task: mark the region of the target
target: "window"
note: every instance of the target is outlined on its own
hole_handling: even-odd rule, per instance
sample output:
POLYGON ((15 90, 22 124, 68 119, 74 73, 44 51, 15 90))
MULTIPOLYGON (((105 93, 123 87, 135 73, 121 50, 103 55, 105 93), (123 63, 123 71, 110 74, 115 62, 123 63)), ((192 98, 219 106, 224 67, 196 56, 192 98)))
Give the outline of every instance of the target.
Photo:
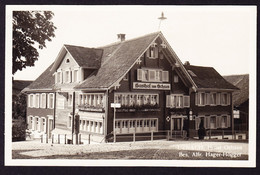
POLYGON ((210 104, 213 105, 217 105, 217 94, 215 93, 210 93, 210 104))
POLYGON ((74 82, 78 82, 78 70, 74 70, 74 73, 73 78, 74 82))
POLYGON ((35 97, 35 102, 34 106, 35 108, 39 108, 40 99, 39 94, 36 94, 35 97))
POLYGON ((70 83, 71 82, 70 79, 70 71, 65 71, 65 83, 70 83))
POLYGON ((149 94, 131 93, 116 93, 114 97, 114 102, 116 103, 120 103, 123 107, 130 106, 130 107, 135 106, 140 106, 145 105, 154 106, 159 104, 159 95, 157 94, 149 94))
POLYGON ((153 131, 158 131, 158 119, 154 118, 134 118, 130 119, 126 119, 120 120, 122 119, 116 119, 115 124, 115 129, 118 135, 119 134, 123 134, 137 132, 137 133, 153 131), (121 122, 121 126, 120 124, 121 122))
POLYGON ((71 61, 68 59, 66 59, 66 63, 69 63, 71 61))
POLYGON ((56 76, 57 82, 58 83, 62 83, 62 73, 61 72, 57 72, 56 76))
POLYGON ((210 119, 210 129, 216 129, 217 128, 216 125, 217 125, 216 116, 211 116, 210 119))
POLYGON ((221 119, 221 128, 226 128, 227 126, 227 116, 222 116, 221 119))
POLYGON ((172 95, 167 95, 166 98, 166 107, 169 108, 182 108, 189 107, 190 105, 190 97, 188 96, 186 96, 182 94, 170 94, 172 95))
POLYGON ((32 94, 30 94, 28 100, 28 106, 31 108, 35 107, 34 106, 34 95, 32 94))
POLYGON ((141 81, 158 82, 169 82, 169 73, 168 71, 164 71, 157 69, 138 69, 137 72, 137 80, 141 81))
POLYGON ((41 95, 41 103, 40 107, 42 108, 46 108, 46 95, 47 94, 43 93, 41 95))
POLYGON ((230 101, 230 95, 226 93, 221 93, 221 104, 224 105, 229 105, 230 101))
POLYGON ((84 107, 94 107, 103 108, 104 106, 104 99, 103 101, 104 97, 104 94, 100 93, 92 93, 94 94, 86 93, 82 93, 84 94, 79 94, 79 105, 84 105, 84 107))
POLYGON ((51 93, 49 94, 48 95, 48 108, 53 109, 54 107, 54 95, 55 94, 51 93))
POLYGON ((174 83, 178 83, 179 81, 179 79, 177 75, 174 75, 174 83))

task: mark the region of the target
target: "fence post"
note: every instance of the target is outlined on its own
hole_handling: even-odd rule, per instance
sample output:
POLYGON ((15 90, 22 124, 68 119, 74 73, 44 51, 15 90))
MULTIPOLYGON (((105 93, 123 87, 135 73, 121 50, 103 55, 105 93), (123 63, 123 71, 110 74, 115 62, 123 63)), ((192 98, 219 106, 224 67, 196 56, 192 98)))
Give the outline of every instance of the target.
POLYGON ((168 129, 167 131, 167 141, 169 141, 169 135, 170 131, 168 129))
POLYGON ((81 144, 81 134, 79 134, 79 144, 81 144))
POLYGON ((52 145, 54 142, 54 134, 52 134, 52 145))
POLYGON ((222 139, 224 139, 224 130, 222 130, 222 139))
POLYGON ((58 134, 58 144, 60 144, 60 134, 58 134))
POLYGON ((48 134, 46 134, 46 143, 48 143, 48 134))
POLYGON ((67 144, 66 141, 66 135, 65 133, 64 140, 65 138, 64 143, 67 144))
POLYGON ((88 144, 90 144, 90 133, 88 136, 88 144))
POLYGON ((211 128, 209 131, 209 139, 211 139, 211 128))
POLYGON ((41 135, 41 143, 43 143, 43 135, 41 135))
POLYGON ((133 142, 135 142, 135 131, 133 134, 133 142))
POLYGON ((234 133, 234 140, 236 140, 236 130, 234 133))
POLYGON ((151 131, 151 141, 153 141, 153 131, 151 131))

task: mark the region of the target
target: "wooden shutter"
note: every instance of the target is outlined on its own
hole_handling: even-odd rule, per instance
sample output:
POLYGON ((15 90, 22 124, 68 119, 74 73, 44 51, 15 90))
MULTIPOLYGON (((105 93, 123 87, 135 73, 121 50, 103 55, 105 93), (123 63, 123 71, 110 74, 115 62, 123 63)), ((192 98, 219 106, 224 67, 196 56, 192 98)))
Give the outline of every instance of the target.
POLYGON ((169 80, 169 72, 167 71, 162 71, 162 81, 164 82, 168 82, 169 80))
POLYGON ((183 107, 190 107, 190 97, 188 96, 183 96, 183 102, 184 100, 183 105, 183 107))
POLYGON ((205 129, 209 129, 210 127, 210 116, 205 116, 204 125, 205 129))
POLYGON ((142 81, 142 73, 143 73, 142 69, 137 69, 137 80, 142 81))
POLYGON ((230 105, 231 97, 230 99, 231 94, 229 92, 227 95, 227 105, 230 105))
POLYGON ((169 108, 171 107, 171 95, 167 95, 166 98, 166 107, 169 108))
POLYGON ((217 105, 220 105, 220 93, 217 93, 216 96, 216 101, 217 105))
POLYGON ((221 119, 222 121, 222 116, 216 116, 216 128, 222 128, 222 124, 221 119))
POLYGON ((231 127, 231 119, 232 119, 229 114, 227 117, 227 127, 231 127))
POLYGON ((198 130, 199 128, 200 121, 200 117, 196 117, 195 120, 195 129, 198 130))

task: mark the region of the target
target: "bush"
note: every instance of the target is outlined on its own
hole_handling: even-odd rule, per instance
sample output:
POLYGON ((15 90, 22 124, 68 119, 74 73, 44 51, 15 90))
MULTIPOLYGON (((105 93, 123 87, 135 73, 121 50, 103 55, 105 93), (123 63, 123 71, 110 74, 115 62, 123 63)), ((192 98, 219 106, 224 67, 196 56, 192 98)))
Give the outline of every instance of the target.
POLYGON ((12 129, 12 141, 24 141, 26 138, 26 131, 27 125, 25 121, 22 117, 20 117, 16 120, 13 120, 12 129))

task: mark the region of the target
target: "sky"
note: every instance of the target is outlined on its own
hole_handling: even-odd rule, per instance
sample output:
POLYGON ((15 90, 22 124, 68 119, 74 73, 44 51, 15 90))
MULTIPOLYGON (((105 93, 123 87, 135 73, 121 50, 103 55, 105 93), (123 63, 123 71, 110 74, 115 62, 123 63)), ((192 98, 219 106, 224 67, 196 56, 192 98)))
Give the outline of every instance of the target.
MULTIPOLYGON (((246 74, 250 72, 250 67, 254 62, 254 53, 256 50, 254 42, 256 37, 256 16, 254 7, 238 6, 13 6, 9 9, 18 10, 49 10, 53 11, 55 15, 52 20, 57 28, 55 32, 56 37, 50 42, 47 42, 47 47, 39 51, 39 58, 34 67, 29 67, 17 72, 14 76, 14 80, 35 80, 56 58, 63 45, 68 44, 89 47, 96 47, 106 45, 117 41, 117 34, 122 33, 126 34, 126 39, 130 39, 158 31, 161 31, 182 62, 188 61, 193 65, 214 67, 221 75, 246 74), (163 20, 159 29, 159 18, 162 12, 167 19, 163 20)), ((7 20, 11 25, 11 15, 7 16, 7 20)))

